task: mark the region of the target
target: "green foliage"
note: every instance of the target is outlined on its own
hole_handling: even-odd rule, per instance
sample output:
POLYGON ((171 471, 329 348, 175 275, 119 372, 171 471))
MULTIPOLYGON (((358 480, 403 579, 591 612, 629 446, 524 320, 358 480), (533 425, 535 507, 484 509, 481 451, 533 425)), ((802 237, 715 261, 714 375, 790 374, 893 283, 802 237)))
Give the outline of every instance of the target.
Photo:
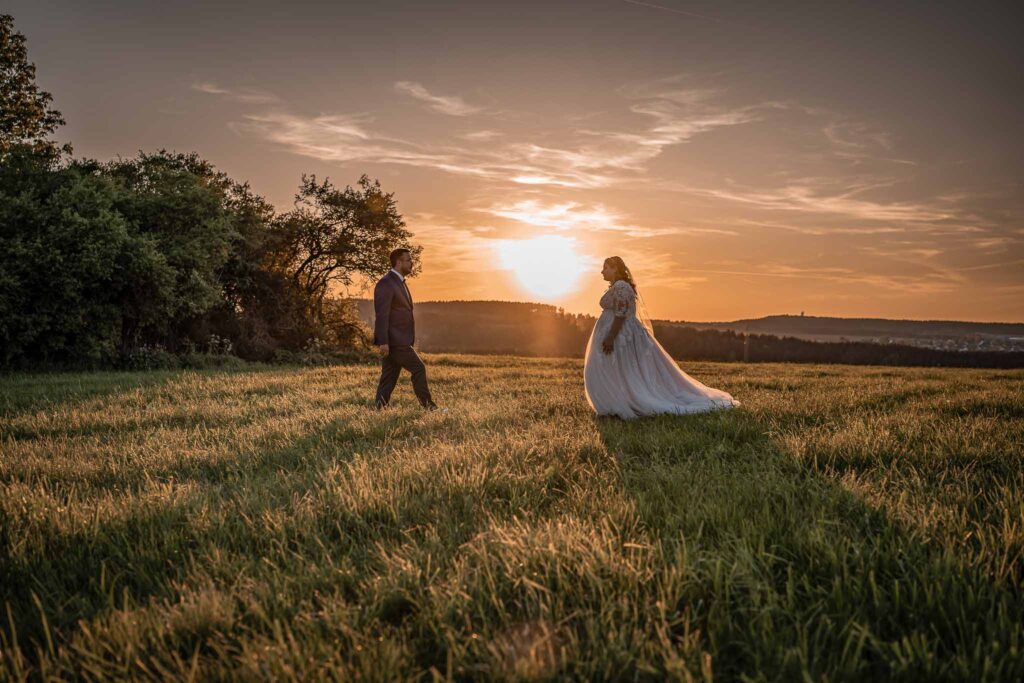
POLYGON ((143 300, 155 318, 163 314, 160 292, 170 279, 170 270, 153 240, 134 232, 117 205, 121 193, 115 182, 86 163, 54 168, 54 158, 23 147, 15 149, 0 166, 0 364, 30 363, 42 366, 62 363, 97 364, 114 358, 125 301, 143 300))
POLYGON ((387 253, 398 246, 415 250, 392 195, 363 175, 356 190, 303 176, 294 211, 278 216, 268 202, 194 154, 160 151, 102 164, 88 160, 64 162, 61 150, 45 139, 64 120, 50 107, 51 95, 36 89, 34 66, 28 62, 24 36, 14 30, 12 17, 0 14, 0 369, 119 365, 137 369, 207 364, 194 348, 212 336, 228 339, 234 352, 248 359, 267 360, 278 351, 302 352, 313 339, 329 346, 327 357, 343 349, 359 354, 367 345, 366 332, 349 303, 333 299, 331 288, 387 271, 387 253))
POLYGON ((39 90, 35 83, 35 66, 28 61, 25 37, 14 29, 13 16, 0 13, 0 158, 7 155, 15 145, 27 145, 39 151, 53 147, 45 138, 64 122, 60 113, 49 106, 53 99, 49 93, 39 90))
POLYGON ((378 181, 371 182, 367 175, 360 177, 358 189, 347 186, 342 190, 333 186, 328 178, 319 183, 314 175, 304 176, 296 200, 296 209, 280 217, 278 229, 289 272, 309 303, 313 317, 323 320, 323 305, 332 285, 350 286, 355 275, 374 276, 384 275, 390 267, 389 255, 392 250, 401 247, 408 248, 417 257, 421 250, 408 242, 411 235, 407 230, 391 193, 384 193, 378 181))
POLYGON ((181 362, 178 357, 160 346, 152 347, 143 345, 130 349, 122 358, 120 364, 125 370, 152 370, 173 369, 181 367, 181 362))
POLYGON ((155 154, 140 154, 136 159, 114 161, 103 170, 119 187, 117 210, 135 234, 153 244, 171 275, 160 290, 144 291, 123 309, 121 347, 126 350, 140 343, 162 343, 173 349, 178 347, 189 323, 206 314, 225 300, 220 274, 231 256, 232 246, 242 238, 232 214, 234 183, 196 155, 173 154, 162 151, 155 154))
POLYGON ((98 366, 122 363, 129 368, 153 367, 143 349, 161 348, 179 356, 214 335, 230 340, 236 353, 248 359, 268 360, 277 349, 300 351, 315 337, 335 350, 366 348, 366 331, 350 303, 327 296, 333 284, 348 284, 356 274, 368 275, 386 270, 388 246, 408 245, 408 236, 392 199, 364 177, 360 190, 335 190, 328 181, 304 180, 304 192, 313 198, 293 213, 277 216, 266 201, 195 155, 157 152, 104 164, 85 160, 63 164, 53 151, 16 146, 0 163, 0 367, 98 366))
POLYGON ((373 366, 0 377, 0 645, 0 678, 336 680, 906 680, 1012 681, 1024 679, 1024 452, 1021 441, 1024 372, 757 364, 692 364, 684 369, 744 401, 736 412, 627 421, 594 418, 583 398, 580 361, 438 355, 426 359, 435 393, 451 413, 423 413, 404 381, 387 413, 372 411, 373 366))

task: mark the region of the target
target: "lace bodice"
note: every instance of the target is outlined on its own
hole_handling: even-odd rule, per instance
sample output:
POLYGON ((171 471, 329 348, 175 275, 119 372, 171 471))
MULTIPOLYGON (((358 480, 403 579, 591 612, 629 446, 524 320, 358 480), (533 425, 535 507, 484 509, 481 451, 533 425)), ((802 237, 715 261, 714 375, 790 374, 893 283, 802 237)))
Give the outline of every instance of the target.
POLYGON ((603 310, 613 312, 615 317, 623 318, 636 317, 636 294, 631 285, 623 280, 618 280, 601 296, 600 304, 603 310))

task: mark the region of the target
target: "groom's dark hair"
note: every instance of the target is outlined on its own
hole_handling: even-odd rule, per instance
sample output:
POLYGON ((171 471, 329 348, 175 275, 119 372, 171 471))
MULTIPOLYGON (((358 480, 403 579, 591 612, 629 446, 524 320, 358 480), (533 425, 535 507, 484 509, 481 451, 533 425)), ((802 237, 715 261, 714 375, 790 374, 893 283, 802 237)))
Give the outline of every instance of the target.
POLYGON ((392 251, 390 255, 390 262, 393 269, 396 266, 399 259, 403 254, 411 254, 411 250, 404 248, 400 248, 392 251))

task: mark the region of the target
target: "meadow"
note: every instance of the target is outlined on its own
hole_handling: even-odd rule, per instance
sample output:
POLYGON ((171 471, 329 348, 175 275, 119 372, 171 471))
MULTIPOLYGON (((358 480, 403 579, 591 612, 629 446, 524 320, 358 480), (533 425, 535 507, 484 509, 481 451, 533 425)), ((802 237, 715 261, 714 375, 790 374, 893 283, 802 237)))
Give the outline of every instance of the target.
POLYGON ((0 679, 291 680, 930 680, 1005 681, 1024 680, 1024 371, 685 362, 687 372, 743 401, 735 412, 626 421, 594 418, 585 402, 578 360, 427 355, 434 395, 451 413, 424 413, 417 407, 404 374, 391 411, 371 411, 374 366, 0 376, 0 679))

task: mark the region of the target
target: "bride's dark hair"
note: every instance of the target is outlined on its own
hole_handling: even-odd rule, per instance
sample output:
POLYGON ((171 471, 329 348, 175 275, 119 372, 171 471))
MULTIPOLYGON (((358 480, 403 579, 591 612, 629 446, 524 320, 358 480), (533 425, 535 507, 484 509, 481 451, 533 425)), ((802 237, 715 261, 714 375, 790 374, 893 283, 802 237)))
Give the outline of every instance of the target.
POLYGON ((615 256, 605 258, 605 264, 611 266, 615 271, 615 277, 612 284, 618 280, 624 280, 633 288, 634 292, 638 290, 633 276, 621 257, 615 256))

